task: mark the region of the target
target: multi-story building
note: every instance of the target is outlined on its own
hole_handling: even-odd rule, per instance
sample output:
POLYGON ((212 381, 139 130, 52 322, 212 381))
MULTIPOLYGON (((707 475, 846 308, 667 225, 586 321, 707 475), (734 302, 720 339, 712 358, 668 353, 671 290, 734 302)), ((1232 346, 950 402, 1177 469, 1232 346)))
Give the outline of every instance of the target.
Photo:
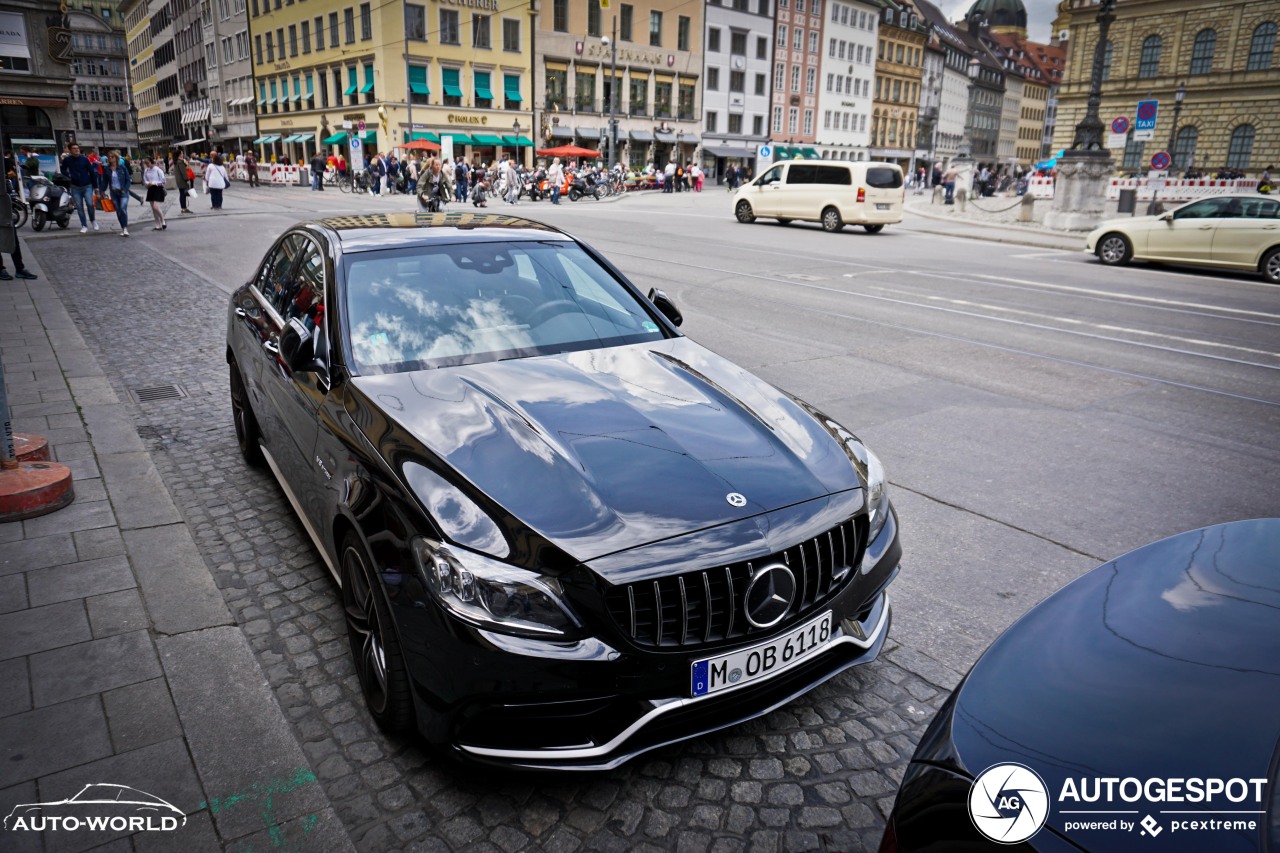
POLYGON ((777 158, 818 157, 815 147, 818 122, 818 81, 823 47, 822 42, 824 0, 778 0, 774 37, 774 69, 770 126, 770 135, 777 158))
POLYGON ((912 169, 915 159, 925 51, 928 29, 911 0, 876 0, 881 8, 876 67, 875 92, 871 131, 871 156, 875 159, 898 162, 904 170, 912 169))
POLYGON ((6 153, 24 145, 34 147, 39 153, 51 155, 61 150, 70 133, 75 133, 70 105, 73 82, 71 67, 73 56, 70 44, 55 53, 50 50, 58 48, 53 30, 61 30, 69 39, 71 31, 66 14, 60 12, 58 3, 44 0, 8 0, 0 11, 0 104, 0 125, 3 131, 3 145, 6 153))
POLYGON ((1016 152, 1020 117, 1023 107, 1023 98, 1025 83, 1021 68, 1006 58, 997 55, 997 61, 1001 62, 1003 68, 1005 81, 1005 91, 1001 103, 996 161, 1002 165, 1017 166, 1017 156, 1016 152))
POLYGON ((921 8, 921 15, 929 29, 926 39, 922 77, 921 98, 917 125, 916 160, 927 168, 938 162, 937 149, 944 90, 946 53, 941 37, 930 25, 921 8))
POLYGON ((609 145, 611 112, 616 123, 615 158, 636 168, 652 163, 660 168, 673 159, 681 164, 693 161, 701 141, 702 115, 699 105, 702 98, 704 4, 672 0, 615 3, 605 11, 598 0, 548 0, 537 19, 535 97, 542 141, 547 145, 574 143, 606 153, 609 145), (605 42, 616 31, 616 45, 605 42))
POLYGON ((127 53, 124 42, 123 28, 114 26, 116 16, 107 11, 106 15, 72 9, 66 16, 72 35, 73 58, 70 70, 76 81, 72 91, 71 110, 80 145, 96 147, 103 153, 112 149, 127 151, 133 141, 130 127, 128 83, 126 73, 127 53))
POLYGON ((702 142, 702 169, 720 184, 726 167, 743 164, 756 169, 757 149, 769 140, 770 86, 773 64, 773 0, 729 0, 729 2, 710 2, 705 6, 706 19, 702 105, 704 124, 702 142))
POLYGON ((257 136, 254 105, 255 100, 246 0, 202 0, 202 15, 205 62, 208 73, 206 104, 193 99, 188 101, 185 111, 190 115, 185 123, 189 126, 204 122, 205 133, 189 137, 190 143, 199 147, 220 148, 233 152, 240 152, 257 136), (207 147, 201 145, 202 137, 206 134, 207 147))
POLYGON ((966 31, 951 24, 937 6, 927 0, 915 0, 918 9, 929 27, 931 40, 942 53, 942 63, 936 132, 933 142, 932 159, 947 164, 959 154, 968 126, 972 83, 969 73, 976 45, 966 31))
POLYGON ((815 140, 822 157, 830 159, 868 160, 870 148, 870 124, 872 112, 880 6, 870 1, 829 0, 822 38, 827 47, 819 70, 819 94, 817 108, 821 118, 815 140))
MULTIPOLYGON (((1280 102, 1280 56, 1276 55, 1277 29, 1280 25, 1280 6, 1273 0, 1125 0, 1117 5, 1104 56, 1110 56, 1102 88, 1101 117, 1105 124, 1120 114, 1132 119, 1139 99, 1160 101, 1154 140, 1142 141, 1131 137, 1122 155, 1121 168, 1129 170, 1147 169, 1153 153, 1171 147, 1175 169, 1181 172, 1193 166, 1208 171, 1229 168, 1255 173, 1280 161, 1280 124, 1276 118, 1276 104, 1280 102), (1185 84, 1185 99, 1174 129, 1175 91, 1185 84)), ((1066 79, 1060 90, 1053 150, 1071 147, 1075 125, 1083 118, 1090 88, 1092 59, 1098 39, 1097 7, 1086 0, 1063 0, 1053 31, 1069 31, 1066 79)))
POLYGON ((124 14, 133 102, 137 112, 136 130, 139 143, 144 151, 161 152, 176 142, 186 139, 182 134, 177 53, 174 41, 174 4, 157 0, 123 0, 120 10, 124 14))
MULTIPOLYGON (((1051 91, 1056 89, 1061 72, 1061 52, 1055 47, 1030 41, 1017 33, 989 31, 983 38, 1003 63, 1007 71, 1016 70, 1022 82, 1016 129, 1016 139, 1012 156, 1023 166, 1031 165, 1043 157, 1043 140, 1051 91)), ((1006 92, 1005 116, 1009 113, 1009 92, 1006 92)))
POLYGON ((975 29, 965 33, 973 50, 969 63, 970 86, 968 92, 968 107, 966 119, 966 133, 969 143, 969 153, 978 163, 995 164, 998 160, 1005 88, 1005 73, 1000 63, 991 52, 984 48, 975 29))
POLYGON ((249 7, 259 137, 254 140, 263 162, 283 156, 302 163, 317 151, 341 151, 350 158, 356 146, 364 157, 376 151, 388 152, 413 138, 441 144, 443 153, 490 161, 503 154, 516 155, 532 150, 531 6, 502 6, 495 0, 429 0, 425 4, 402 1, 319 6, 275 0, 250 0, 249 7))

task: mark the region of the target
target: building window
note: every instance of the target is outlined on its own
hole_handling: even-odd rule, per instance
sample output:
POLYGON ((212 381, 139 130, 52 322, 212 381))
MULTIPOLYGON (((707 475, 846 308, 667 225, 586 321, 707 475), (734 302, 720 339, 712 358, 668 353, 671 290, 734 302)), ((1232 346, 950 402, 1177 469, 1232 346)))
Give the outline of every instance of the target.
POLYGON ((682 83, 678 87, 677 117, 682 120, 691 120, 695 118, 695 99, 696 85, 692 83, 682 83))
POLYGON ((594 112, 595 69, 585 70, 579 66, 575 74, 575 109, 582 111, 594 112))
POLYGON ((1265 22, 1256 27, 1253 33, 1247 64, 1247 70, 1252 71, 1270 69, 1277 35, 1277 24, 1273 22, 1265 22))
POLYGON ((291 25, 288 27, 289 39, 289 57, 295 57, 298 55, 298 33, 296 25, 291 25))
POLYGON ((706 89, 709 91, 718 91, 719 87, 719 68, 715 67, 708 67, 706 71, 706 89))
POLYGON ((329 48, 336 49, 339 45, 338 12, 331 12, 328 17, 329 31, 329 48))
POLYGON ((752 135, 758 137, 763 136, 763 117, 758 115, 752 116, 752 135))
POLYGON ((713 111, 706 112, 705 127, 707 133, 717 133, 718 118, 718 114, 713 111))
POLYGON ((1138 75, 1140 79, 1147 79, 1157 77, 1159 70, 1159 65, 1162 46, 1162 38, 1158 35, 1153 35, 1146 38, 1142 45, 1138 75))
POLYGON ((503 47, 504 51, 517 52, 521 51, 520 42, 520 21, 517 19, 509 19, 503 18, 503 47))
POLYGON ((810 95, 815 94, 816 88, 816 73, 817 69, 814 67, 809 67, 806 71, 805 93, 810 95))
POLYGON ((629 42, 633 40, 632 32, 633 26, 633 6, 629 4, 622 4, 620 8, 619 33, 619 40, 629 42))
POLYGON ((629 114, 635 116, 643 116, 647 114, 648 102, 648 77, 631 76, 630 83, 629 114))
POLYGON ((816 30, 809 31, 808 48, 809 53, 817 53, 819 50, 819 35, 816 30))
POLYGON ((441 9, 439 17, 439 39, 442 44, 460 44, 459 27, 459 14, 457 10, 447 9, 441 9))
POLYGON ((460 70, 455 68, 442 68, 443 104, 447 106, 461 106, 462 92, 460 85, 460 70))
POLYGON ((1179 171, 1190 168, 1193 162, 1198 135, 1198 129, 1192 125, 1180 129, 1177 134, 1172 155, 1172 169, 1179 171))
POLYGON ((1244 170, 1249 167, 1252 149, 1255 136, 1255 127, 1250 124, 1243 124, 1233 129, 1230 140, 1226 165, 1230 168, 1244 170))
POLYGON ((353 8, 348 8, 344 10, 344 28, 345 44, 353 44, 355 40, 355 20, 353 8))
POLYGON ((729 91, 736 93, 745 93, 745 72, 739 71, 731 71, 729 79, 729 91))
POLYGON ((784 24, 779 24, 777 32, 777 36, 776 47, 780 50, 785 50, 787 47, 788 26, 784 24))
POLYGON ((780 93, 783 91, 785 80, 785 64, 780 62, 775 64, 775 72, 774 89, 780 93))
POLYGON ((720 45, 721 41, 721 29, 712 27, 708 29, 708 37, 707 48, 708 52, 718 53, 721 49, 720 45))
POLYGON ((417 4, 405 4, 405 26, 406 38, 413 40, 426 40, 426 6, 417 4))
POLYGON ((791 83, 790 90, 794 93, 800 93, 800 74, 801 68, 798 64, 791 67, 791 83))
POLYGON ((560 32, 568 32, 568 0, 554 0, 553 5, 553 30, 560 32))
POLYGON ((691 19, 687 16, 678 16, 677 23, 677 50, 684 51, 689 51, 689 46, 691 19))
POLYGON ((324 48, 324 22, 322 17, 317 16, 314 20, 314 49, 321 52, 324 48))
POLYGON ((767 59, 768 49, 768 43, 767 38, 761 36, 756 38, 756 58, 762 60, 767 59))
POLYGON ((410 101, 414 104, 424 105, 429 104, 429 89, 427 81, 427 68, 423 66, 409 66, 409 75, 410 101))
POLYGON ((256 57, 255 62, 260 65, 264 63, 264 57, 262 35, 257 35, 254 37, 255 41, 255 55, 256 57))
POLYGON ((567 96, 567 71, 560 69, 555 70, 547 70, 545 75, 546 91, 546 108, 568 109, 567 96))
POLYGON ((1106 81, 1110 80, 1113 57, 1114 44, 1111 40, 1107 40, 1103 49, 1103 63, 1101 80, 1106 81))
POLYGON ((361 36, 361 40, 370 40, 372 36, 371 7, 370 3, 362 3, 360 6, 361 36))
POLYGON ((473 14, 472 19, 473 41, 473 48, 484 49, 491 49, 490 15, 473 14))
POLYGON ((762 96, 766 95, 766 76, 762 73, 757 73, 755 76, 755 85, 754 94, 758 96, 762 96))
POLYGON ((1197 34, 1194 42, 1190 70, 1190 74, 1197 75, 1209 74, 1212 70, 1212 66, 1216 43, 1216 31, 1212 29, 1204 29, 1197 34))
POLYGON ((742 122, 743 116, 740 114, 730 114, 728 118, 728 132, 731 134, 742 134, 742 122))
POLYGON ((788 109, 788 133, 793 134, 797 133, 798 122, 799 118, 799 112, 798 108, 792 107, 788 109))
POLYGON ((775 106, 773 110, 772 133, 781 133, 783 129, 783 108, 780 106, 775 106))
POLYGON ((813 132, 814 114, 813 109, 806 109, 804 113, 804 120, 803 133, 810 136, 813 132))
MULTIPOLYGON (((300 23, 301 31, 301 50, 303 54, 307 54, 311 52, 311 34, 309 21, 304 21, 300 23)), ((230 41, 228 40, 228 49, 230 46, 230 41)))
POLYGON ((737 56, 745 56, 747 52, 747 32, 734 30, 736 31, 731 31, 731 37, 730 54, 737 56))
POLYGON ((482 109, 487 109, 491 108, 493 99, 491 87, 491 72, 474 71, 474 107, 482 109))
POLYGON ((587 35, 598 38, 601 36, 601 11, 600 0, 587 0, 587 35))
POLYGON ((275 56, 273 34, 269 31, 266 35, 266 48, 267 62, 274 62, 275 56))
POLYGON ((793 32, 792 49, 795 51, 803 51, 804 31, 801 27, 794 27, 793 32))
POLYGON ((649 42, 650 46, 660 47, 662 43, 662 11, 651 10, 650 15, 650 25, 649 42))

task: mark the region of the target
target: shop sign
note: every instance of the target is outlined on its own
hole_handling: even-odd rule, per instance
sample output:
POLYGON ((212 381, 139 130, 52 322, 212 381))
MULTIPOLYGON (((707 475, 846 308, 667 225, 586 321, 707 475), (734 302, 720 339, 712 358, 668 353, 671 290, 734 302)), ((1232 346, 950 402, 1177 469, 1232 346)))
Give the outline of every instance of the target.
POLYGON ((488 121, 488 116, 473 115, 473 116, 453 114, 447 115, 447 122, 452 125, 486 125, 488 121))

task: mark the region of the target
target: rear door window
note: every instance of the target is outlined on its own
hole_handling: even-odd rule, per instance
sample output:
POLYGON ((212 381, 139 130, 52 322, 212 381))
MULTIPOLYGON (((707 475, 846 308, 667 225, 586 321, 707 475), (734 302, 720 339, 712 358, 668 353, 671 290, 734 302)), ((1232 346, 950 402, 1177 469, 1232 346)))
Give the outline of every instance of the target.
POLYGON ((807 164, 802 164, 792 163, 785 178, 788 185, 797 184, 810 184, 815 183, 816 171, 818 167, 807 164))
POLYGON ((901 172, 894 168, 872 166, 867 169, 866 183, 869 187, 877 189, 894 189, 903 187, 903 178, 901 172))
POLYGON ((816 173, 815 178, 815 183, 837 185, 851 185, 851 178, 850 171, 847 167, 835 166, 815 166, 816 173))

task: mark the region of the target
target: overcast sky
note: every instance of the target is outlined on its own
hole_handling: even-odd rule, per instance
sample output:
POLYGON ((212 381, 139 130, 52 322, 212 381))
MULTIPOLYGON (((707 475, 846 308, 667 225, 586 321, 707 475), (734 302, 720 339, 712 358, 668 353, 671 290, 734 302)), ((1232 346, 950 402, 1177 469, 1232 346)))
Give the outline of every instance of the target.
MULTIPOLYGON (((1028 35, 1031 40, 1048 44, 1051 33, 1050 25, 1056 14, 1057 0, 1022 0, 1028 12, 1028 35)), ((934 0, 950 21, 960 20, 974 0, 934 0)))

